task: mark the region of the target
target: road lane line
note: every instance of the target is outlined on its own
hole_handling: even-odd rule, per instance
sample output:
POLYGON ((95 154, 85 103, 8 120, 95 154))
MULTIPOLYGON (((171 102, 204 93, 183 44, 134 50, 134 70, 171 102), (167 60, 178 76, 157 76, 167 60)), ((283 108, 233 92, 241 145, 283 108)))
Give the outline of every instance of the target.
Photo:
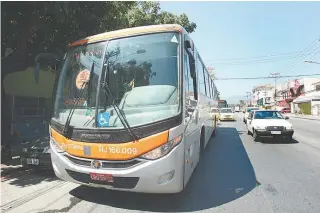
POLYGON ((36 198, 53 190, 61 187, 69 183, 67 182, 63 182, 59 181, 51 186, 48 186, 33 192, 25 195, 7 203, 3 205, 1 205, 1 211, 3 212, 7 212, 20 206, 36 198))

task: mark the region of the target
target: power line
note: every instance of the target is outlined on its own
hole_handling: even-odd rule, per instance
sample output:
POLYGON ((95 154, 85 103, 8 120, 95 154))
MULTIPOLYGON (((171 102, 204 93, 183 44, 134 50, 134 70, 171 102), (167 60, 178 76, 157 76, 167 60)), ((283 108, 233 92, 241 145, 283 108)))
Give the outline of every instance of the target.
POLYGON ((242 61, 226 62, 214 62, 214 64, 225 65, 248 65, 252 64, 267 63, 279 61, 284 60, 294 59, 295 58, 291 56, 291 57, 276 58, 270 59, 250 60, 252 61, 242 61))
POLYGON ((288 69, 290 71, 292 70, 295 65, 296 67, 297 61, 298 59, 304 56, 303 53, 310 51, 317 43, 319 41, 320 37, 319 35, 315 40, 313 40, 311 44, 310 44, 298 54, 298 56, 286 65, 284 69, 288 69))
MULTIPOLYGON (((266 58, 251 60, 235 61, 237 60, 231 61, 224 61, 218 62, 220 61, 214 61, 212 60, 210 64, 228 65, 247 65, 254 64, 265 63, 269 63, 284 60, 296 59, 297 57, 297 55, 292 55, 290 56, 285 56, 273 58, 266 58)), ((303 53, 300 57, 307 56, 308 52, 307 53, 303 53)), ((310 52, 309 56, 311 54, 310 52)))
POLYGON ((301 53, 299 52, 292 52, 288 53, 276 54, 271 55, 259 56, 252 57, 236 58, 224 58, 213 60, 205 60, 208 61, 231 61, 252 59, 263 58, 275 57, 280 56, 285 57, 282 55, 295 55, 301 53))
MULTIPOLYGON (((265 76, 263 77, 251 77, 235 78, 217 78, 213 80, 247 80, 264 79, 271 79, 276 77, 270 76, 265 76)), ((292 75, 280 76, 276 78, 284 78, 299 77, 316 76, 320 75, 320 73, 315 73, 313 74, 296 75, 292 75)))

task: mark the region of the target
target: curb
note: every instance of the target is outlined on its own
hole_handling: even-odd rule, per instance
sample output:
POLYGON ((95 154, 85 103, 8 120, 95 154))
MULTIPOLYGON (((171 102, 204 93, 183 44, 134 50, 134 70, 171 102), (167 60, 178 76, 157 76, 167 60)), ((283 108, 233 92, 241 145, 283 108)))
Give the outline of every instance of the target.
POLYGON ((300 117, 298 116, 287 116, 289 117, 302 119, 311 120, 320 121, 320 119, 316 118, 300 117))

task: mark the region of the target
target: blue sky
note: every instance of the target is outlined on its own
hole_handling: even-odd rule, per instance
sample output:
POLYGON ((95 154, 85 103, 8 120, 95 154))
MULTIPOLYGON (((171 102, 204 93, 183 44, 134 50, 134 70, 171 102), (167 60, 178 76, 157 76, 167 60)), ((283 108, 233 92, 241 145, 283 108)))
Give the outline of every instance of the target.
MULTIPOLYGON (((191 21, 197 23, 197 28, 195 32, 191 34, 196 46, 205 62, 207 66, 214 67, 217 78, 236 77, 249 77, 268 76, 272 73, 278 72, 282 75, 291 75, 315 73, 320 73, 320 65, 314 64, 304 63, 304 60, 320 61, 320 41, 311 43, 320 37, 320 2, 160 2, 161 9, 177 14, 186 13, 191 21), (279 56, 272 57, 272 63, 255 63, 267 58, 251 58, 268 55, 277 55, 279 56), (234 65, 230 64, 231 61, 223 61, 220 59, 233 59, 236 58, 247 58, 235 61, 240 61, 242 65, 234 65), (302 55, 298 53, 310 46, 302 55), (247 64, 243 65, 243 61, 249 61, 247 64), (287 55, 279 55, 278 54, 291 53, 287 55)), ((221 94, 221 98, 227 99, 232 96, 245 96, 247 91, 252 91, 253 86, 268 83, 275 83, 272 79, 264 80, 241 80, 219 81, 215 82, 221 94)), ((288 79, 280 79, 280 83, 288 79)))

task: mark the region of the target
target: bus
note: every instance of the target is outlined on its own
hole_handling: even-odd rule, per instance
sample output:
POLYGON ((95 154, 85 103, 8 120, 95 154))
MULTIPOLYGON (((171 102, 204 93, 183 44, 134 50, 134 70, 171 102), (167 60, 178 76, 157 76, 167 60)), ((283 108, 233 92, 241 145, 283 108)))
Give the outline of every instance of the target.
POLYGON ((218 103, 218 107, 221 108, 227 108, 228 106, 227 101, 225 100, 219 100, 218 103))
MULTIPOLYGON (((71 43, 61 63, 54 89, 54 108, 49 128, 51 157, 54 172, 56 176, 63 180, 89 186, 115 190, 148 193, 179 193, 184 189, 198 164, 210 140, 216 133, 216 119, 210 115, 210 109, 218 105, 217 89, 192 40, 184 28, 179 25, 154 25, 142 27, 131 28, 94 35, 71 43)), ((38 57, 35 74, 39 73, 38 65, 44 62, 38 57)))

